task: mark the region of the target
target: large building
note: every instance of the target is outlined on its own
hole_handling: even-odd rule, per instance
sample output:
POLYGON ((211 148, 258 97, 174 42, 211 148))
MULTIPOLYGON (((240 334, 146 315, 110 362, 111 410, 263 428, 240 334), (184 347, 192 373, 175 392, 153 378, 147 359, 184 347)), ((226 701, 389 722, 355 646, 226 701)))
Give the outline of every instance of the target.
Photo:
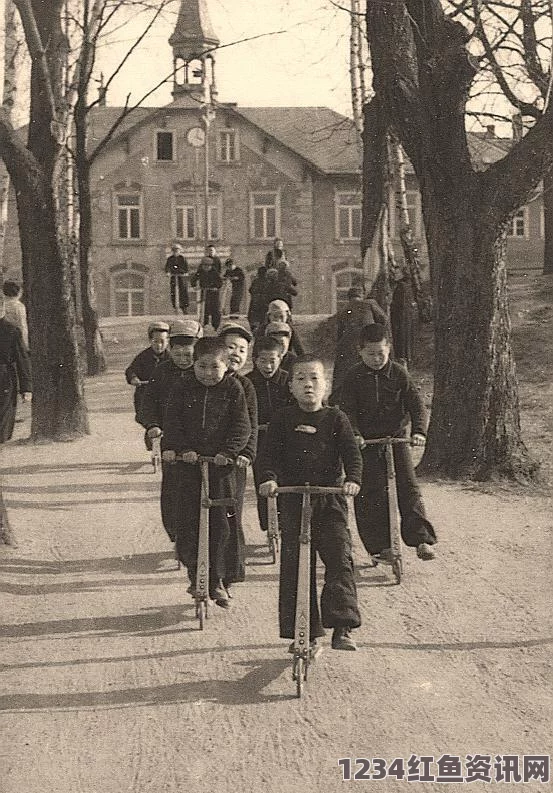
MULTIPOLYGON (((192 268, 198 264, 207 241, 213 241, 222 259, 230 255, 252 276, 263 261, 276 235, 283 238, 287 255, 299 283, 299 296, 293 308, 298 313, 331 313, 345 298, 348 287, 360 278, 361 164, 353 121, 325 107, 244 107, 217 101, 216 48, 219 42, 209 20, 205 0, 182 0, 175 29, 169 40, 175 67, 172 104, 133 110, 95 160, 92 170, 93 237, 92 260, 98 311, 103 316, 170 313, 169 292, 164 266, 172 242, 179 241, 192 268)), ((543 244, 543 217, 539 198, 523 209, 512 222, 508 251, 511 267, 541 267, 543 244)), ((471 135, 469 141, 477 168, 503 157, 506 144, 490 130, 485 135, 471 135)), ((104 103, 90 115, 89 148, 95 149, 123 110, 104 103)), ((426 253, 419 195, 412 171, 408 171, 408 200, 412 226, 424 262, 426 253)), ((17 239, 12 234, 8 274, 18 269, 17 239)), ((392 235, 397 237, 398 226, 392 217, 392 235)))

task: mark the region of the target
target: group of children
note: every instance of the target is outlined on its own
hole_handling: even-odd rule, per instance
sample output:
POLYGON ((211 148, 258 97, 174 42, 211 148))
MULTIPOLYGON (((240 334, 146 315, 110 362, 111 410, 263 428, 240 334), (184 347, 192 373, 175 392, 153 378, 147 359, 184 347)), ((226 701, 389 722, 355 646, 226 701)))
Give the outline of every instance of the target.
MULTIPOLYGON (((325 399, 328 388, 324 361, 317 355, 306 355, 291 323, 290 312, 285 302, 278 299, 254 335, 238 321, 223 322, 216 337, 202 337, 202 327, 193 319, 176 320, 170 327, 150 326, 151 353, 142 352, 126 371, 128 383, 146 379, 136 362, 148 355, 155 362, 135 412, 149 439, 162 434, 162 473, 161 506, 163 524, 190 579, 189 593, 195 593, 201 478, 198 456, 214 457, 208 469, 211 499, 233 499, 234 507, 218 506, 210 508, 210 596, 221 608, 229 608, 232 584, 245 579, 245 547, 242 513, 248 467, 253 469, 260 529, 267 531, 267 498, 273 496, 279 486, 316 485, 342 488, 342 494, 313 495, 310 642, 313 653, 325 628, 333 628, 332 648, 342 650, 356 650, 351 631, 361 624, 354 575, 347 497, 353 497, 358 532, 369 556, 386 558, 390 545, 384 445, 366 445, 366 440, 390 436, 405 437, 407 423, 411 422, 411 443, 423 445, 427 423, 423 403, 407 371, 390 359, 390 345, 384 325, 365 325, 359 336, 359 362, 346 375, 339 404, 328 406, 325 399), (317 551, 326 568, 319 610, 314 563, 317 551), (243 375, 252 341, 253 371, 243 375), (156 344, 161 333, 165 345, 156 344), (290 351, 293 342, 299 354, 290 351)), ((435 532, 426 517, 409 450, 400 443, 394 449, 403 541, 423 560, 434 559, 435 532)), ((280 637, 293 639, 296 594, 301 495, 278 495, 278 510, 282 541, 279 596, 280 637)))

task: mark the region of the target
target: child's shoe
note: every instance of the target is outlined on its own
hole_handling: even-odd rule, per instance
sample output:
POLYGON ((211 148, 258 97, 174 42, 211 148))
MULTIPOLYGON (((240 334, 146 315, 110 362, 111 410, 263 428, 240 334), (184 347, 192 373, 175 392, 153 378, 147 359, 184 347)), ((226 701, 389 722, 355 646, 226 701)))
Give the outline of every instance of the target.
POLYGON ((422 543, 417 546, 417 556, 422 560, 430 560, 434 559, 436 555, 435 551, 432 546, 426 543, 422 543))
POLYGON ((339 650, 354 651, 358 649, 355 641, 350 635, 351 628, 342 627, 338 627, 334 629, 331 643, 332 649, 339 650))
POLYGON ((228 594, 222 582, 223 581, 219 581, 214 589, 210 592, 210 596, 212 600, 214 600, 215 604, 221 607, 227 609, 230 607, 230 603, 228 594))

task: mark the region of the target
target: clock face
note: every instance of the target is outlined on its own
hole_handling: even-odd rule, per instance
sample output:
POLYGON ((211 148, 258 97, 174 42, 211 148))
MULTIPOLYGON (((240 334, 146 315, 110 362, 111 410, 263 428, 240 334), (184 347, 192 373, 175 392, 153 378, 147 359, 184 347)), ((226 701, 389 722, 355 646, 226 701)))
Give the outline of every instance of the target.
POLYGON ((193 127, 188 130, 187 136, 187 140, 189 144, 195 147, 199 147, 204 145, 205 141, 205 133, 202 127, 193 127))

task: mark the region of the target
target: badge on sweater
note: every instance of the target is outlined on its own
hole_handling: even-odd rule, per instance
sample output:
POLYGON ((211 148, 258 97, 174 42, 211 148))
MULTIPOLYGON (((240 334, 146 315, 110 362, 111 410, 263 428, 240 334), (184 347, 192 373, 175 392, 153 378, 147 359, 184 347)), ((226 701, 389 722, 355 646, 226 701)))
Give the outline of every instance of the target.
POLYGON ((317 428, 311 425, 308 425, 302 424, 295 427, 295 431, 304 433, 309 434, 314 434, 317 432, 317 428))

